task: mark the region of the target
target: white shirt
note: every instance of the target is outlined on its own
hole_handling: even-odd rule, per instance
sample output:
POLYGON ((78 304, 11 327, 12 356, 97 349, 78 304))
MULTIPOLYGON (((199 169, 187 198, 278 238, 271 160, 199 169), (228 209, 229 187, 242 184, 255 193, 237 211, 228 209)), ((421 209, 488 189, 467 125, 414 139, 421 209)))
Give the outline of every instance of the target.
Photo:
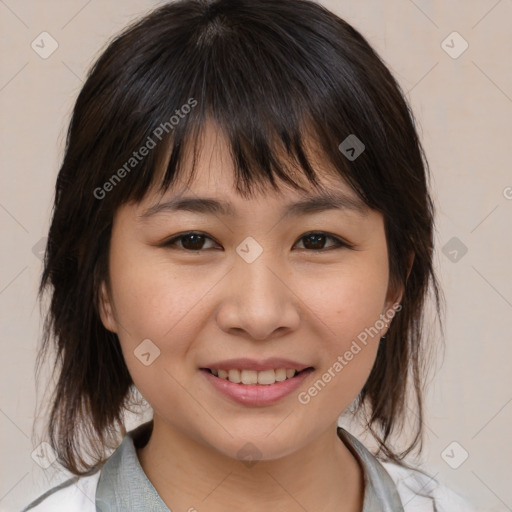
MULTIPOLYGON (((22 512, 124 512, 130 511, 159 512, 170 512, 145 474, 138 460, 134 443, 138 446, 139 440, 150 435, 152 427, 152 420, 127 433, 121 444, 101 468, 97 467, 91 475, 79 477, 76 476, 49 490, 25 508, 22 512)), ((367 450, 362 443, 340 426, 337 433, 362 464, 365 484, 363 512, 477 512, 462 496, 418 470, 411 470, 394 463, 380 461, 367 450)))

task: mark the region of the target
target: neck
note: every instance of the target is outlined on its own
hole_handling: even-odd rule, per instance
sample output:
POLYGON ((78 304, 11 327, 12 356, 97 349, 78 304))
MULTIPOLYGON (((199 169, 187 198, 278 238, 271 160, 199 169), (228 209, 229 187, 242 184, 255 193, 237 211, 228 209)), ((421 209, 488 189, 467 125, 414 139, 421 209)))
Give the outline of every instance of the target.
POLYGON ((211 512, 223 511, 229 508, 243 509, 249 512, 256 512, 270 507, 288 511, 314 510, 324 512, 361 512, 363 504, 363 475, 358 460, 338 436, 335 425, 308 445, 293 453, 279 459, 255 461, 251 464, 236 460, 192 439, 155 416, 151 436, 146 445, 136 451, 142 468, 166 505, 172 510, 199 510, 206 507, 211 512))

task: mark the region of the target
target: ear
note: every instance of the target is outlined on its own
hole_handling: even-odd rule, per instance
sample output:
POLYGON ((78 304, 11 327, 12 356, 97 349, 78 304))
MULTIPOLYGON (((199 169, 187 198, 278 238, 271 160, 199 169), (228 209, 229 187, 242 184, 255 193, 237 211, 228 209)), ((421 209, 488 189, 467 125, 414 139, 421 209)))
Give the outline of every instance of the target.
MULTIPOLYGON (((399 310, 398 306, 401 302, 403 295, 405 291, 405 284, 400 286, 396 289, 397 288, 391 286, 389 287, 384 310, 382 314, 385 315, 390 311, 391 318, 386 323, 390 324, 394 314, 391 315, 391 312, 395 312, 399 310)), ((412 269, 413 262, 415 257, 414 252, 410 252, 407 271, 406 284, 412 269)), ((382 335, 386 334, 389 327, 388 325, 383 331, 382 335)))
POLYGON ((99 307, 100 317, 103 324, 106 329, 112 332, 117 333, 117 324, 114 317, 112 303, 108 292, 107 287, 103 280, 100 286, 99 297, 99 307))

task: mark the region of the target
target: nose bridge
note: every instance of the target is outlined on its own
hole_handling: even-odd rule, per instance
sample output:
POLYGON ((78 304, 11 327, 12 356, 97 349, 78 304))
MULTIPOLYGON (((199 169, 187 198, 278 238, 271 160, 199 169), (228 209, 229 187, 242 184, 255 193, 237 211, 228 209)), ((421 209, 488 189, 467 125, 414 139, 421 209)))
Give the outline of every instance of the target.
POLYGON ((240 246, 237 252, 241 251, 249 246, 249 250, 246 254, 250 258, 245 258, 243 253, 239 258, 235 265, 235 284, 238 296, 245 302, 246 306, 254 305, 263 308, 269 308, 278 306, 283 301, 276 299, 282 298, 281 282, 276 278, 275 274, 278 267, 276 263, 276 255, 272 254, 270 250, 264 250, 258 251, 249 240, 245 246, 240 246))
POLYGON ((238 290, 244 293, 249 293, 249 298, 252 296, 257 302, 263 297, 267 298, 267 303, 274 299, 276 295, 281 295, 282 291, 280 288, 281 283, 276 276, 279 272, 275 253, 271 255, 270 251, 265 251, 253 261, 248 262, 241 258, 236 264, 235 272, 237 281, 239 284, 238 290))
POLYGON ((245 330, 253 339, 263 339, 279 328, 292 328, 297 327, 299 316, 294 299, 294 295, 285 283, 284 271, 282 266, 277 263, 276 255, 269 251, 258 249, 253 241, 249 240, 239 245, 237 250, 239 254, 235 261, 228 295, 221 306, 218 318, 222 328, 226 330, 235 328, 245 330))

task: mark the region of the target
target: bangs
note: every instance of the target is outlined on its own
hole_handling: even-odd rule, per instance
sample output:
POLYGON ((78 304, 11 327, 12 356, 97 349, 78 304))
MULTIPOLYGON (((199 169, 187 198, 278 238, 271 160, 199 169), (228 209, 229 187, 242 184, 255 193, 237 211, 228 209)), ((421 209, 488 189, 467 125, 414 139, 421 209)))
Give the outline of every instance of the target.
MULTIPOLYGON (((242 197, 250 197, 255 187, 262 192, 269 184, 276 190, 278 179, 302 191, 320 188, 318 168, 311 161, 311 151, 347 183, 367 205, 378 209, 378 202, 372 199, 371 184, 386 177, 383 160, 375 161, 373 154, 384 154, 382 126, 382 96, 380 111, 376 106, 377 101, 368 97, 368 84, 363 85, 352 56, 332 35, 342 29, 338 26, 323 27, 332 33, 322 38, 321 31, 304 40, 304 28, 291 7, 286 21, 274 24, 275 6, 268 18, 253 19, 239 11, 235 20, 203 6, 200 13, 188 13, 191 19, 170 31, 169 22, 158 24, 153 17, 150 38, 143 23, 130 28, 125 36, 121 35, 109 48, 119 61, 116 68, 121 73, 111 77, 111 108, 101 127, 116 144, 104 152, 110 163, 99 167, 111 171, 116 166, 127 169, 126 162, 133 161, 130 175, 119 182, 110 197, 114 209, 122 202, 139 201, 151 190, 165 191, 185 173, 184 158, 193 155, 188 184, 193 180, 202 135, 207 126, 213 126, 227 140, 235 172, 235 188, 242 197), (356 161, 349 161, 339 148, 340 143, 354 133, 367 146, 365 151, 356 161), (131 153, 147 144, 155 147, 140 161, 134 162, 131 153), (128 39, 138 40, 138 50, 131 47, 128 39), (287 23, 288 30, 282 31, 282 25, 287 23)), ((104 173, 92 186, 96 187, 110 178, 104 173)))
POLYGON ((210 112, 201 112, 199 117, 187 121, 180 130, 171 135, 162 143, 162 147, 155 156, 157 160, 152 168, 146 168, 151 182, 149 191, 134 184, 131 200, 138 201, 147 193, 153 191, 162 195, 179 180, 183 180, 187 189, 199 172, 208 172, 208 170, 197 166, 208 130, 214 132, 228 148, 234 172, 234 187, 238 194, 245 199, 249 199, 255 194, 264 194, 269 186, 278 192, 279 188, 279 180, 297 190, 307 193, 314 189, 320 191, 325 190, 319 179, 327 174, 343 180, 344 172, 335 172, 325 164, 326 155, 319 149, 320 145, 315 134, 305 128, 297 130, 297 125, 281 126, 280 130, 269 128, 269 124, 258 118, 253 118, 250 125, 235 127, 223 117, 219 119, 210 112))

